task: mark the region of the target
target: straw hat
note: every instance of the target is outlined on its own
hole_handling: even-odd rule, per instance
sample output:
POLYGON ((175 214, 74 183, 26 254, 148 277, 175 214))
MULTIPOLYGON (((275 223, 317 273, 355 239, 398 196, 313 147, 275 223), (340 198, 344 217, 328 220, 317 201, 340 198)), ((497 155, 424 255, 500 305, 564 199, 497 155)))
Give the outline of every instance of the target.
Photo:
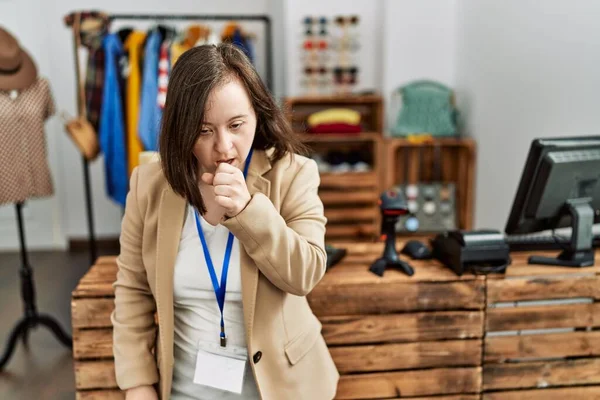
POLYGON ((0 27, 0 90, 24 89, 33 84, 37 76, 37 69, 33 61, 26 51, 21 48, 17 40, 6 30, 0 27))

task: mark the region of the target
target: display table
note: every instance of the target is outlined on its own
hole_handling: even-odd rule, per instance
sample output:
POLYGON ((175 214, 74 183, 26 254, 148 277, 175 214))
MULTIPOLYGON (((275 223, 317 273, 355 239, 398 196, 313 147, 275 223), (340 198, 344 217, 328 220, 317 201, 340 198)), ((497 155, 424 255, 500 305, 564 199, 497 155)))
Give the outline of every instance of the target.
MULTIPOLYGON (((450 400, 484 400, 519 399, 600 399, 600 334, 591 328, 600 326, 600 306, 594 301, 600 297, 600 257, 593 268, 574 269, 526 265, 527 254, 515 252, 506 276, 458 276, 435 261, 410 261, 416 271, 412 278, 389 269, 382 278, 368 272, 368 266, 382 251, 382 243, 335 243, 350 250, 345 259, 329 271, 308 298, 314 312, 323 324, 323 333, 341 375, 337 399, 404 398, 450 400), (552 332, 528 331, 560 327, 552 332)), ((116 385, 112 355, 112 332, 110 316, 114 306, 114 292, 112 286, 116 276, 115 257, 102 257, 83 277, 72 295, 72 315, 77 399, 124 399, 116 385)))

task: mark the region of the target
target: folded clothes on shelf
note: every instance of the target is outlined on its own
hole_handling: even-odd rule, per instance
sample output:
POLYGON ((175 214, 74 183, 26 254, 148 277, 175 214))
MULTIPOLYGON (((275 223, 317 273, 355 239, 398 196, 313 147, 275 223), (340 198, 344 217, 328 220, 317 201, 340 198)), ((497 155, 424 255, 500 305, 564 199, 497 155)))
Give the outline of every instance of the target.
POLYGON ((359 112, 355 110, 343 108, 330 108, 310 114, 307 119, 307 131, 310 133, 318 133, 357 134, 362 132, 361 121, 361 116, 359 112))
POLYGON ((335 173, 368 172, 372 169, 366 159, 359 153, 361 152, 353 151, 346 153, 338 151, 331 151, 324 155, 317 153, 313 154, 311 158, 316 161, 320 173, 335 173))
POLYGON ((355 125, 344 123, 337 122, 335 123, 324 123, 309 127, 308 130, 309 133, 315 133, 352 134, 356 134, 361 133, 362 129, 360 125, 355 125))

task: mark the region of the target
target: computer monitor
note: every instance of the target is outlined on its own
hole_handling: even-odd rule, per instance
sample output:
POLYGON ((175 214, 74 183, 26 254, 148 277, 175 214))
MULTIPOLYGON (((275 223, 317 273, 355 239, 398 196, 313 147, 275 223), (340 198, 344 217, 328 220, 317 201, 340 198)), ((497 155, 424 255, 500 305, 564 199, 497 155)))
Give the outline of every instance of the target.
POLYGON ((600 135, 587 137, 569 137, 536 139, 532 142, 508 220, 505 229, 506 234, 531 233, 568 226, 572 227, 571 241, 557 258, 531 256, 528 263, 580 267, 594 265, 594 252, 592 246, 592 225, 600 221, 600 135))

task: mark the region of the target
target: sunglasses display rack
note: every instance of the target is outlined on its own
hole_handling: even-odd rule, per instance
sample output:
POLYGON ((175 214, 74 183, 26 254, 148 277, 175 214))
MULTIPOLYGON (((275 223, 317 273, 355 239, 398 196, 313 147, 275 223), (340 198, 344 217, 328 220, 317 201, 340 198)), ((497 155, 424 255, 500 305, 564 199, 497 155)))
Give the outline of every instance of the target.
POLYGON ((303 30, 300 60, 301 64, 300 85, 305 95, 351 94, 359 81, 358 53, 360 49, 359 38, 359 16, 353 15, 349 16, 317 17, 307 16, 302 20, 303 30))

